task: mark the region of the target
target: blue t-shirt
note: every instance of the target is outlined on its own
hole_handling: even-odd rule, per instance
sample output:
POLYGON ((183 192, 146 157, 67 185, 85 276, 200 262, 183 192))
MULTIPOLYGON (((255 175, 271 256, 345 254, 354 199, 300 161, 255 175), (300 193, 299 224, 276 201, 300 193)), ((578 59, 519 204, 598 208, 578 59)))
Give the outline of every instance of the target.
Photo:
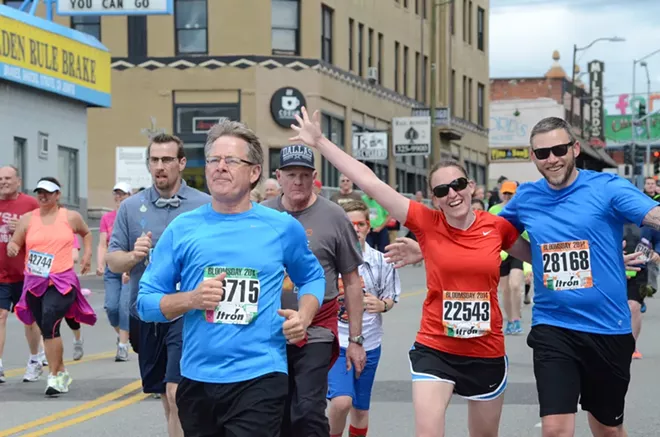
POLYGON ((576 182, 559 191, 551 188, 545 179, 520 185, 516 194, 500 214, 520 230, 527 230, 530 237, 535 292, 532 325, 545 324, 574 330, 600 334, 625 334, 631 332, 630 314, 627 302, 625 269, 622 256, 623 224, 630 222, 640 226, 647 213, 658 204, 626 180, 616 175, 580 170, 576 182))
POLYGON ((286 342, 282 329, 284 318, 276 313, 280 306, 285 268, 293 283, 299 287, 298 295, 313 294, 322 304, 325 288, 325 281, 323 269, 309 248, 305 232, 301 224, 291 216, 253 203, 251 209, 243 213, 228 215, 215 212, 209 204, 179 216, 167 227, 153 253, 151 262, 141 280, 137 303, 137 308, 141 318, 149 323, 166 321, 160 309, 160 302, 165 294, 175 293, 176 283, 181 282, 181 290, 194 290, 205 276, 214 277, 224 269, 227 273, 224 303, 230 305, 222 312, 190 311, 184 315, 182 360, 180 368, 182 376, 199 382, 218 383, 231 383, 245 381, 273 372, 287 373, 286 342), (254 317, 249 324, 218 323, 218 319, 230 322, 238 320, 237 313, 243 323, 253 313, 254 317))

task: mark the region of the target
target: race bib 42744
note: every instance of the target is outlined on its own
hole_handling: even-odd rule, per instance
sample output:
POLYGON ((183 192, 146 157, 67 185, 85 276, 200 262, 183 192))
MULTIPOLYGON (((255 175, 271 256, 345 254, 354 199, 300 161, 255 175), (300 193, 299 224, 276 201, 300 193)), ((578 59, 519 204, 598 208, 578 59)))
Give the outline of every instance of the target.
POLYGON ((559 291, 593 287, 592 268, 591 263, 589 242, 585 240, 573 241, 541 244, 541 248, 543 265, 543 279, 544 285, 547 289, 559 291))
POLYGON ((251 323, 258 316, 258 304, 260 292, 260 282, 258 278, 258 272, 250 268, 220 267, 206 267, 204 270, 204 280, 208 280, 216 277, 222 273, 226 273, 226 277, 223 281, 224 293, 222 300, 215 310, 210 310, 205 312, 205 317, 208 322, 220 324, 233 324, 246 325, 251 323))
POLYGON ((28 256, 26 267, 29 274, 46 278, 49 277, 50 272, 54 259, 54 255, 30 250, 28 256))

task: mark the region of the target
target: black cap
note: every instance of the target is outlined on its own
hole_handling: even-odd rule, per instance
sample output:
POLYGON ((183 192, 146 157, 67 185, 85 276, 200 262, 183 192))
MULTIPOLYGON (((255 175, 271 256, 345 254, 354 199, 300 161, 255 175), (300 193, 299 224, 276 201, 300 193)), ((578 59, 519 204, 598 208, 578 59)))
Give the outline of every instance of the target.
POLYGON ((303 145, 294 145, 283 147, 280 152, 280 169, 295 166, 315 169, 314 162, 314 154, 312 149, 303 145))

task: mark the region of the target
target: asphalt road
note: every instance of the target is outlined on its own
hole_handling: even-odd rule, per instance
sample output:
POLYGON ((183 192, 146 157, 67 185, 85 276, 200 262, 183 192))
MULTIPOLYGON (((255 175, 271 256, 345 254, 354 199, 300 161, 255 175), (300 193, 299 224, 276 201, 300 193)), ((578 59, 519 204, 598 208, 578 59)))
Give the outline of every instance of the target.
MULTIPOLYGON (((128 363, 115 363, 113 359, 116 338, 103 315, 103 293, 101 281, 93 276, 83 279, 84 285, 92 289, 91 303, 99 314, 99 321, 95 327, 83 327, 86 354, 81 361, 66 363, 74 380, 69 394, 56 399, 44 398, 45 381, 21 383, 24 365, 28 353, 21 324, 12 315, 8 324, 8 339, 3 359, 8 381, 0 386, 0 437, 50 435, 59 437, 106 436, 167 436, 162 410, 161 401, 147 398, 140 392, 137 358, 134 354, 128 363)), ((386 323, 382 357, 372 398, 370 436, 414 436, 414 418, 411 400, 411 384, 407 353, 418 327, 425 282, 423 268, 410 267, 402 271, 403 293, 400 304, 385 316, 386 323)), ((649 299, 640 346, 645 359, 632 363, 633 378, 627 400, 626 425, 630 436, 658 436, 660 417, 655 410, 660 386, 656 373, 660 363, 660 344, 653 336, 660 328, 660 301, 649 299)), ((525 336, 507 337, 507 347, 510 363, 508 388, 506 392, 500 435, 504 437, 535 437, 541 434, 530 349, 526 346, 525 336)), ((467 406, 465 401, 455 397, 447 415, 447 436, 467 436, 467 406)), ((576 437, 590 437, 585 414, 578 412, 576 437)), ((72 333, 64 325, 65 358, 70 360, 72 352, 72 333)), ((529 321, 531 307, 524 307, 524 320, 529 321)))

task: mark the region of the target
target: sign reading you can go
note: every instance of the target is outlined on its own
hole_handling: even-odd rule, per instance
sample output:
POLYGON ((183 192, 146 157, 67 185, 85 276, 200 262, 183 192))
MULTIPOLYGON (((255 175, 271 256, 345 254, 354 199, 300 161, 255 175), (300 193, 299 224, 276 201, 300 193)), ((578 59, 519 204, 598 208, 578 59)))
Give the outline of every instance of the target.
MULTIPOLYGON (((0 78, 61 95, 97 106, 109 107, 111 102, 110 90, 111 59, 108 51, 93 46, 81 42, 83 38, 91 38, 86 35, 80 36, 75 32, 68 29, 62 30, 71 34, 71 38, 31 25, 4 15, 0 15, 0 78)), ((27 14, 13 11, 13 13, 27 15, 26 19, 33 19, 27 14)))
POLYGON ((60 15, 148 15, 173 14, 173 0, 57 0, 57 13, 60 15))

